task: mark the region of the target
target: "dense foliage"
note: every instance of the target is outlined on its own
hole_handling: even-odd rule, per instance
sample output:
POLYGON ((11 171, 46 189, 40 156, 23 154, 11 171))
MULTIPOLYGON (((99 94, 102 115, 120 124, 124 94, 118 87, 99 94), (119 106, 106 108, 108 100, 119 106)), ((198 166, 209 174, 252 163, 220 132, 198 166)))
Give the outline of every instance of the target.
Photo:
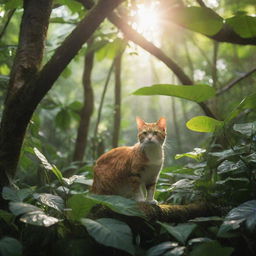
MULTIPOLYGON (((251 64, 256 63, 255 46, 256 31, 255 4, 253 0, 235 1, 194 1, 190 0, 150 1, 127 1, 115 12, 126 22, 124 31, 114 15, 103 22, 60 75, 53 88, 43 98, 29 122, 19 158, 19 163, 15 177, 9 176, 9 184, 2 187, 2 197, 7 204, 0 209, 0 255, 119 255, 177 256, 188 255, 194 256, 213 255, 256 255, 256 113, 255 75, 256 67, 251 64), (93 165, 98 156, 114 146, 135 144, 136 140, 135 114, 149 121, 155 121, 161 116, 166 116, 168 123, 168 136, 165 152, 165 164, 159 179, 155 196, 160 205, 206 205, 217 211, 210 216, 199 216, 170 223, 150 218, 140 205, 135 201, 117 196, 94 195, 89 193, 93 175, 93 165), (134 22, 134 14, 142 5, 155 7, 162 16, 157 28, 145 31, 134 22), (87 130, 82 157, 73 152, 79 151, 79 129, 87 130), (95 213, 101 208, 109 213, 100 217, 95 213), (224 35, 228 29, 230 38, 224 35), (129 26, 136 30, 131 33, 129 26)), ((22 0, 0 1, 0 16, 3 22, 0 28, 0 91, 1 113, 8 107, 5 96, 9 93, 8 84, 12 84, 12 66, 19 48, 19 30, 23 13, 22 0)), ((67 35, 89 14, 94 1, 55 0, 53 4, 43 63, 47 63, 62 45, 67 35)), ((37 73, 32 81, 40 77, 37 73)), ((29 5, 33 0, 25 1, 29 5)))

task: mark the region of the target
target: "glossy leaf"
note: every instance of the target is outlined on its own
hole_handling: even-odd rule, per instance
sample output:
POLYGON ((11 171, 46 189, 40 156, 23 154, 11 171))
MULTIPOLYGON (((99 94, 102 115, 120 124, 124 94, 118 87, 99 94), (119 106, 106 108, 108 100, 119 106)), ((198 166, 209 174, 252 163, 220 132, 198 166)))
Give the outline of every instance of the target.
POLYGON ((196 160, 199 161, 201 160, 203 155, 206 151, 206 149, 198 148, 194 148, 194 150, 193 151, 181 154, 177 154, 175 155, 175 159, 178 159, 184 157, 188 157, 196 160))
POLYGON ((183 85, 163 84, 158 84, 148 87, 143 87, 132 93, 135 95, 157 95, 172 96, 181 98, 197 102, 202 102, 208 99, 213 97, 215 94, 215 90, 214 88, 204 84, 200 84, 189 86, 191 85, 183 85))
POLYGON ((251 137, 254 133, 255 135, 256 129, 256 122, 251 122, 253 123, 246 123, 238 124, 234 124, 233 129, 241 134, 246 135, 244 136, 251 137))
POLYGON ((206 133, 210 132, 214 132, 220 128, 223 127, 224 122, 215 119, 207 116, 196 116, 189 120, 186 124, 187 128, 188 128, 193 131, 202 132, 206 132, 206 133))
POLYGON ((144 213, 139 209, 138 204, 136 201, 119 196, 115 195, 102 195, 90 194, 85 197, 91 199, 96 203, 104 205, 108 207, 112 210, 116 212, 124 215, 131 216, 145 217, 144 213))
POLYGON ((131 254, 132 255, 134 255, 135 251, 135 249, 133 243, 133 236, 130 227, 125 223, 121 221, 115 219, 107 218, 102 218, 95 221, 95 220, 88 219, 84 218, 85 219, 81 219, 81 223, 85 226, 88 232, 97 242, 106 246, 111 247, 125 251, 131 254))
POLYGON ((8 187, 4 187, 2 193, 2 197, 6 200, 21 202, 26 198, 32 193, 32 189, 28 188, 29 189, 17 189, 8 187))
POLYGON ((150 248, 146 253, 146 256, 160 256, 174 248, 178 246, 178 243, 172 242, 171 242, 167 241, 169 242, 164 242, 155 246, 150 248))
POLYGON ((25 203, 19 202, 10 202, 9 205, 10 210, 13 214, 17 216, 28 212, 35 211, 41 211, 41 209, 33 205, 25 203))
POLYGON ((38 195, 37 193, 33 195, 35 199, 36 199, 41 202, 41 203, 57 210, 58 211, 62 212, 64 208, 64 201, 61 197, 54 195, 45 193, 39 194, 38 195))
POLYGON ((157 221, 165 230, 180 242, 180 243, 185 244, 185 243, 189 236, 193 231, 197 225, 192 223, 191 224, 189 223, 179 224, 175 226, 169 225, 171 224, 164 223, 157 221))
POLYGON ((86 216, 90 211, 93 206, 97 204, 97 202, 96 202, 91 199, 87 198, 84 195, 80 194, 76 194, 78 195, 74 195, 68 199, 67 203, 67 207, 71 208, 71 211, 68 216, 72 219, 77 221, 86 216))
POLYGON ((44 155, 36 148, 34 148, 34 151, 37 157, 38 157, 45 169, 52 171, 53 173, 57 178, 61 183, 63 178, 62 174, 58 168, 54 165, 50 164, 44 155))
POLYGON ((227 220, 244 220, 246 224, 246 226, 249 230, 254 231, 256 227, 256 213, 255 215, 256 209, 256 200, 252 200, 244 203, 233 209, 227 214, 226 219, 227 220))
POLYGON ((4 237, 0 239, 0 255, 5 256, 21 256, 22 254, 22 246, 20 242, 16 239, 11 237, 4 237))
POLYGON ((222 247, 220 243, 217 241, 211 241, 209 242, 203 243, 195 246, 189 255, 192 256, 201 256, 205 255, 210 256, 217 256, 215 255, 227 256, 231 255, 234 249, 230 247, 222 247))
POLYGON ((56 217, 49 216, 46 214, 41 210, 37 211, 32 211, 25 214, 20 218, 20 222, 21 220, 22 222, 38 226, 41 226, 48 227, 55 224, 59 222, 59 219, 55 218, 56 217))
POLYGON ((227 24, 229 24, 235 32, 243 38, 251 38, 256 36, 256 17, 245 15, 237 15, 235 16, 234 16, 225 20, 227 24))
POLYGON ((223 25, 223 19, 211 9, 210 8, 200 7, 196 7, 195 6, 191 7, 182 8, 175 10, 175 13, 170 14, 172 15, 171 19, 178 24, 196 32, 197 32, 210 36, 217 34, 219 32, 223 25))

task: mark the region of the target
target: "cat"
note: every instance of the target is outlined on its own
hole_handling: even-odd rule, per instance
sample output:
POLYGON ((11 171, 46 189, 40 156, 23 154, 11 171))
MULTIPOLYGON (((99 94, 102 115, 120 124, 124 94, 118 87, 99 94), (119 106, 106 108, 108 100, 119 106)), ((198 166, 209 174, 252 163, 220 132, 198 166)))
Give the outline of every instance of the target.
POLYGON ((118 195, 138 201, 145 201, 150 203, 157 204, 157 202, 154 198, 155 189, 158 178, 163 165, 164 157, 164 149, 163 151, 166 135, 166 119, 162 117, 155 123, 147 123, 137 116, 136 119, 138 130, 138 143, 133 146, 129 147, 126 146, 115 148, 104 154, 97 160, 94 169, 94 177, 91 192, 97 194, 114 195, 118 195))

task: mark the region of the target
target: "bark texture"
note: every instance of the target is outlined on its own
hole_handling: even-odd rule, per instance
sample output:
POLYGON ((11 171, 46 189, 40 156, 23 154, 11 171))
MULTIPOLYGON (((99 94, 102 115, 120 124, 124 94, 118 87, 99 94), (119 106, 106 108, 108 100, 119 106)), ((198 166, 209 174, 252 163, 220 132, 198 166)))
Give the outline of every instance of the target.
POLYGON ((120 135, 121 115, 121 64, 122 54, 119 54, 115 59, 114 67, 115 69, 115 96, 114 115, 113 134, 112 142, 112 146, 113 148, 118 147, 119 135, 120 135))
POLYGON ((38 70, 42 61, 44 42, 46 33, 52 4, 52 0, 24 0, 24 14, 22 20, 20 32, 20 40, 17 54, 11 75, 10 84, 1 122, 0 131, 0 186, 8 184, 10 179, 15 175, 21 148, 26 130, 28 124, 34 111, 41 100, 51 88, 61 73, 87 40, 88 40, 101 23, 123 0, 99 0, 97 4, 90 10, 86 16, 63 42, 61 46, 57 49, 52 57, 39 73, 38 70))
POLYGON ((82 109, 80 113, 80 121, 78 129, 74 152, 73 161, 83 161, 84 154, 86 149, 88 135, 91 116, 93 112, 94 106, 94 98, 93 89, 91 83, 91 78, 93 66, 94 55, 94 51, 90 49, 93 44, 93 39, 89 39, 88 42, 87 47, 88 51, 84 59, 83 85, 84 99, 83 105, 82 109))

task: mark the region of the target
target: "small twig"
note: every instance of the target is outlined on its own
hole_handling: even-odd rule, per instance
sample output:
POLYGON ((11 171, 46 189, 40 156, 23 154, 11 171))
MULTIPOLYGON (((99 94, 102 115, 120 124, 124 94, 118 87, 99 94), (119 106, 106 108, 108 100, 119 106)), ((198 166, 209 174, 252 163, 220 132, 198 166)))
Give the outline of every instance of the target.
POLYGON ((202 7, 207 7, 203 1, 204 0, 197 0, 197 3, 202 7))
POLYGON ((242 80, 246 78, 256 71, 256 67, 254 67, 254 68, 250 70, 250 71, 235 79, 229 83, 224 87, 219 90, 216 94, 216 96, 218 96, 227 91, 242 80))
POLYGON ((3 27, 0 33, 0 39, 3 37, 8 26, 12 17, 15 12, 16 9, 11 9, 13 10, 8 11, 6 15, 7 17, 7 19, 3 26, 3 27))

